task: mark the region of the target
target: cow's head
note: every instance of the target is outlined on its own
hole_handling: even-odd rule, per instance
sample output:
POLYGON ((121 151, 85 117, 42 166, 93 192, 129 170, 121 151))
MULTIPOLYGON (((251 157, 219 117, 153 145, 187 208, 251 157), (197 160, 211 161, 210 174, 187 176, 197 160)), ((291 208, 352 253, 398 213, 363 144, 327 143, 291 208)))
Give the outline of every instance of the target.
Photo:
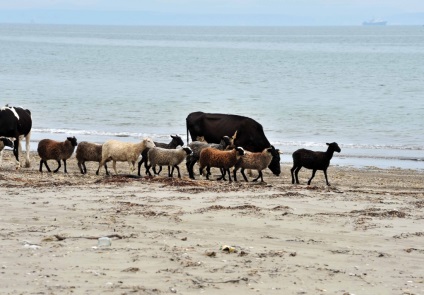
POLYGON ((271 146, 271 153, 273 157, 272 158, 271 162, 268 167, 273 173, 274 175, 279 176, 281 172, 280 161, 280 153, 279 149, 275 149, 275 147, 273 146, 271 146))

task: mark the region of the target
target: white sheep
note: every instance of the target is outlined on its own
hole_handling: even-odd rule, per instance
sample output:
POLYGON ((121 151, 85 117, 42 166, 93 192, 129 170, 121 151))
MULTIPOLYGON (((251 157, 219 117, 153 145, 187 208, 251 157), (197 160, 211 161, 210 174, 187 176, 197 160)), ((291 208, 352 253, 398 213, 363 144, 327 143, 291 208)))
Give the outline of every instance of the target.
POLYGON ((248 180, 244 172, 245 169, 253 169, 259 171, 259 176, 253 180, 254 182, 261 178, 261 182, 263 182, 263 177, 262 170, 266 169, 270 164, 272 160, 273 156, 273 151, 272 147, 264 149, 262 152, 257 152, 255 153, 246 151, 245 155, 237 162, 233 171, 234 179, 237 182, 236 174, 237 170, 241 168, 241 173, 246 182, 248 180))
POLYGON ((47 160, 56 160, 58 163, 58 168, 52 172, 57 173, 61 165, 61 159, 64 163, 64 172, 67 173, 66 160, 71 157, 77 145, 77 139, 74 137, 68 137, 64 142, 59 142, 54 140, 48 139, 44 139, 39 142, 37 149, 37 151, 41 159, 40 164, 39 171, 42 172, 42 168, 43 162, 50 173, 51 171, 47 163, 47 160))
POLYGON ((203 149, 200 153, 200 157, 199 162, 200 166, 199 171, 202 176, 204 167, 207 171, 206 175, 206 179, 209 179, 210 171, 211 167, 221 168, 221 176, 218 180, 223 179, 226 172, 229 176, 229 182, 231 182, 230 168, 234 166, 237 162, 245 153, 244 149, 240 147, 236 148, 228 151, 228 150, 223 151, 213 148, 207 148, 203 149))
POLYGON ((164 166, 168 166, 168 177, 173 177, 174 168, 176 168, 178 172, 178 178, 181 178, 180 170, 178 165, 184 161, 188 155, 192 154, 191 148, 187 147, 176 149, 169 149, 154 147, 148 151, 148 157, 149 165, 147 171, 148 174, 151 175, 150 170, 149 172, 151 166, 155 172, 155 165, 164 166), (170 165, 173 168, 170 172, 170 165))
MULTIPOLYGON (((135 164, 141 153, 147 148, 151 148, 155 147, 153 140, 149 138, 144 138, 141 142, 137 143, 131 143, 123 142, 115 140, 110 140, 105 142, 102 147, 102 159, 100 163, 99 162, 99 167, 96 173, 98 175, 101 167, 108 161, 113 161, 113 168, 116 174, 118 174, 116 168, 116 161, 124 162, 128 162, 130 166, 130 174, 135 170, 135 164)), ((109 174, 106 170, 106 174, 109 175, 109 174)))

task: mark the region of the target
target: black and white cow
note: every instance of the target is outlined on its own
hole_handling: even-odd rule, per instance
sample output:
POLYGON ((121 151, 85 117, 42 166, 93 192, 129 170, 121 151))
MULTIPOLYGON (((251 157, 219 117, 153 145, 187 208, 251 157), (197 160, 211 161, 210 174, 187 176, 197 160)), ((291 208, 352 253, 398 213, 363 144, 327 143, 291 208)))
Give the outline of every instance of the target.
POLYGON ((30 147, 30 139, 32 124, 31 113, 29 110, 18 107, 7 106, 0 108, 0 136, 4 137, 15 138, 13 152, 15 156, 17 162, 16 164, 18 169, 20 167, 19 156, 20 151, 21 153, 20 137, 25 137, 26 143, 26 162, 25 166, 30 168, 30 161, 29 157, 30 147))

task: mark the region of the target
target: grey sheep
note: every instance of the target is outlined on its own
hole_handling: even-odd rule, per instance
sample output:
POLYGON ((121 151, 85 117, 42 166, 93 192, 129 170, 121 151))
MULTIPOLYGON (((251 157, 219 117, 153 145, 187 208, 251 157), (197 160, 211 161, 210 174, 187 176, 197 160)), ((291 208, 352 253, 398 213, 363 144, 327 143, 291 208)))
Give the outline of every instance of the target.
MULTIPOLYGON (((100 144, 83 141, 78 144, 76 151, 76 157, 78 166, 82 174, 86 174, 87 173, 87 169, 85 163, 87 161, 93 161, 99 163, 101 162, 102 158, 102 145, 100 144)), ((107 173, 108 173, 107 166, 105 162, 104 167, 107 173)), ((98 170, 97 169, 96 174, 98 174, 98 170)))
POLYGON ((246 151, 244 156, 240 158, 240 159, 235 165, 233 172, 234 176, 234 180, 237 181, 236 174, 237 170, 241 168, 241 173, 245 181, 249 181, 248 180, 244 172, 245 169, 253 169, 259 172, 259 176, 252 181, 254 182, 261 178, 261 182, 263 182, 263 175, 262 170, 266 169, 270 164, 272 160, 273 156, 273 148, 271 147, 265 149, 261 152, 248 152, 246 151))
POLYGON ((326 152, 313 151, 305 149, 300 149, 295 151, 292 156, 293 158, 293 167, 291 168, 292 184, 299 184, 298 173, 302 167, 313 170, 311 178, 308 181, 308 185, 310 185, 311 181, 314 177, 317 170, 323 170, 325 177, 327 186, 330 186, 327 176, 327 169, 333 156, 334 152, 341 152, 340 148, 336 142, 331 143, 327 143, 328 148, 326 152))
POLYGON ((149 164, 147 174, 151 175, 149 169, 151 167, 155 168, 156 165, 163 166, 168 166, 168 177, 173 177, 174 168, 176 168, 178 172, 178 178, 181 178, 180 170, 178 165, 183 162, 186 157, 192 153, 191 148, 187 147, 176 149, 168 149, 157 147, 155 147, 148 150, 148 158, 149 164), (170 171, 170 167, 173 169, 170 171))
POLYGON ((221 168, 221 176, 218 180, 222 179, 227 172, 229 177, 229 182, 231 182, 230 168, 234 166, 245 153, 244 148, 238 147, 232 150, 227 150, 223 151, 213 148, 209 147, 202 150, 200 154, 200 158, 199 160, 200 166, 199 171, 202 176, 203 170, 206 166, 206 179, 209 179, 210 171, 211 167, 221 168))
MULTIPOLYGON (((159 147, 167 149, 174 149, 179 146, 183 147, 184 143, 180 136, 176 135, 170 135, 172 139, 170 143, 166 143, 154 142, 156 147, 159 147)), ((148 153, 149 149, 147 147, 142 153, 142 159, 139 161, 138 166, 138 176, 141 176, 140 170, 141 166, 144 162, 145 165, 146 173, 147 175, 148 165, 147 161, 148 157, 148 153)), ((160 169, 157 174, 161 172, 162 167, 160 165, 160 169)), ((156 173, 155 169, 154 172, 156 173)), ((168 169, 169 171, 169 166, 168 169)))
POLYGON ((71 157, 77 145, 77 139, 74 137, 68 137, 64 142, 60 142, 49 139, 44 139, 39 142, 38 146, 37 151, 41 159, 40 164, 39 171, 42 172, 42 168, 43 162, 50 173, 51 171, 47 163, 47 160, 56 160, 58 163, 58 168, 52 172, 57 173, 61 166, 61 159, 64 164, 64 172, 67 173, 66 160, 71 157))

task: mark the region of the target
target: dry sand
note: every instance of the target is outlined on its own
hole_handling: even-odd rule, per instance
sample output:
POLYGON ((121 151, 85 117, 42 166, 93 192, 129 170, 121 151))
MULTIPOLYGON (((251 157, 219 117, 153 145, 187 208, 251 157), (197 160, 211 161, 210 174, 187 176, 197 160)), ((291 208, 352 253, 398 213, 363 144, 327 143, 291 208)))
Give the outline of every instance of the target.
MULTIPOLYGON (((38 173, 38 158, 32 154, 32 167, 16 171, 10 153, 6 153, 0 171, 0 192, 2 208, 0 219, 1 236, 0 251, 0 282, 2 294, 294 294, 424 294, 424 171, 367 168, 329 167, 330 187, 325 186, 322 172, 318 172, 310 187, 305 184, 310 174, 310 170, 301 170, 300 175, 301 185, 292 185, 288 165, 283 165, 283 176, 276 177, 267 172, 265 178, 266 184, 240 182, 231 184, 221 181, 189 180, 184 167, 182 180, 161 176, 150 178, 104 177, 94 175, 95 164, 88 165, 88 175, 82 176, 79 172, 74 158, 68 161, 68 173, 38 173), (98 237, 111 236, 111 247, 98 247, 98 237)), ((123 163, 118 166, 121 173, 128 173, 128 165, 123 163)), ((57 163, 51 162, 50 166, 55 168, 57 163)))

